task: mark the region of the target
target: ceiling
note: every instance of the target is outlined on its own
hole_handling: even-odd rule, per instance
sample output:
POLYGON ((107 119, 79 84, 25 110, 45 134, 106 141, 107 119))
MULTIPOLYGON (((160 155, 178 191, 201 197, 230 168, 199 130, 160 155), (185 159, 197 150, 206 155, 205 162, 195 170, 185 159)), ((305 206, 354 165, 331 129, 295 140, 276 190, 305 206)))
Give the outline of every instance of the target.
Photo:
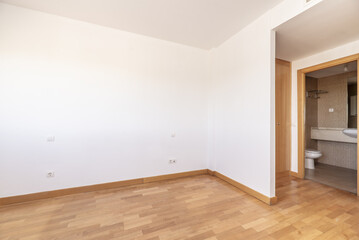
POLYGON ((359 39, 359 0, 326 0, 319 3, 296 17, 281 25, 276 30, 277 34, 276 57, 286 60, 291 61, 303 58, 359 39))
POLYGON ((348 70, 346 72, 350 72, 357 71, 357 63, 356 61, 345 64, 343 64, 328 68, 312 72, 305 74, 308 76, 316 78, 321 78, 336 75, 340 74, 345 73, 344 69, 345 67, 346 66, 348 70))
POLYGON ((210 49, 219 45, 235 34, 244 27, 283 0, 0 0, 1 2, 66 17, 88 22, 113 28, 183 44, 204 49, 210 49))

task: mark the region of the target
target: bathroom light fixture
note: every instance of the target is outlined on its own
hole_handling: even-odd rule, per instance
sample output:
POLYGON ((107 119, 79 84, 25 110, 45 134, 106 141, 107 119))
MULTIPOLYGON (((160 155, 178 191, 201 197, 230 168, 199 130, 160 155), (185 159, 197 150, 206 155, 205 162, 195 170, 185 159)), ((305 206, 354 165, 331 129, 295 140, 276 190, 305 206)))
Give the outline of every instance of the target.
POLYGON ((344 72, 348 72, 348 68, 347 63, 344 67, 344 72))

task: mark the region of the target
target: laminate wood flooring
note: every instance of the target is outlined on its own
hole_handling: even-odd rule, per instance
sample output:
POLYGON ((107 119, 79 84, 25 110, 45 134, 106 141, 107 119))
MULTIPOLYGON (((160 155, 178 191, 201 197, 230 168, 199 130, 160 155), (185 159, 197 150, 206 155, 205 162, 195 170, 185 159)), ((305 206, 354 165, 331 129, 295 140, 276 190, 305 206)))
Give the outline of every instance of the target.
POLYGON ((206 175, 192 177, 95 192, 79 194, 0 207, 0 240, 125 240, 131 239, 150 240, 175 240, 179 239, 198 240, 279 239, 359 239, 359 201, 356 196, 312 181, 298 179, 287 176, 281 176, 277 181, 277 194, 279 201, 275 206, 269 206, 215 177, 206 175))

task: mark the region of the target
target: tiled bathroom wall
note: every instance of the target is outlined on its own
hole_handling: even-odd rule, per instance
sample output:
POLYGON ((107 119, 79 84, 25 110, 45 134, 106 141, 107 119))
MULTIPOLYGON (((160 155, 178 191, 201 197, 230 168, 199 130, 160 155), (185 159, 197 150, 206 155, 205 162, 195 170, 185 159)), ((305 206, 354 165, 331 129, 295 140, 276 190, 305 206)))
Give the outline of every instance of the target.
POLYGON ((320 98, 316 99, 312 98, 306 98, 306 149, 311 148, 320 150, 324 155, 318 161, 322 163, 352 169, 357 169, 357 144, 348 143, 312 140, 310 137, 311 127, 348 128, 348 94, 347 79, 356 75, 356 71, 319 79, 307 77, 306 80, 306 90, 313 90, 317 89, 327 91, 329 92, 325 94, 320 94, 320 98), (328 111, 331 107, 334 111, 332 112, 328 111))
POLYGON ((323 156, 317 160, 321 163, 327 164, 335 166, 347 168, 352 169, 357 169, 357 145, 352 143, 333 142, 329 141, 318 141, 318 150, 322 151, 323 156))

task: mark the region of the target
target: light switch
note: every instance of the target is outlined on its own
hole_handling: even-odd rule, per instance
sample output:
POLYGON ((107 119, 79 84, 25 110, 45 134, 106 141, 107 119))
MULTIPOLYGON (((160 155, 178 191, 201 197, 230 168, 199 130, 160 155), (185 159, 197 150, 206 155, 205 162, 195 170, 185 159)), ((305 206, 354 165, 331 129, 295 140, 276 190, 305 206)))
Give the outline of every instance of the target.
POLYGON ((334 108, 329 108, 329 112, 334 112, 334 108))

